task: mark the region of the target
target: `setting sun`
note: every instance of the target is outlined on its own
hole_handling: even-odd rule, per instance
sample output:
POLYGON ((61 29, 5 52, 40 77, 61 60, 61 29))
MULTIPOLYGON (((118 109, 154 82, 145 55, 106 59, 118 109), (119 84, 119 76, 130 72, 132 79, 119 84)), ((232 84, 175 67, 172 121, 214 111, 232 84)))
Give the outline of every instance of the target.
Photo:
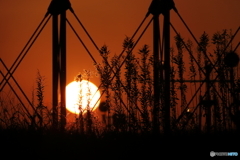
POLYGON ((98 107, 100 100, 99 101, 100 96, 100 92, 98 90, 97 86, 90 82, 85 80, 80 81, 82 82, 78 82, 74 81, 68 84, 66 88, 66 104, 67 110, 75 114, 79 114, 81 112, 85 113, 88 107, 89 107, 90 110, 94 110, 98 107))

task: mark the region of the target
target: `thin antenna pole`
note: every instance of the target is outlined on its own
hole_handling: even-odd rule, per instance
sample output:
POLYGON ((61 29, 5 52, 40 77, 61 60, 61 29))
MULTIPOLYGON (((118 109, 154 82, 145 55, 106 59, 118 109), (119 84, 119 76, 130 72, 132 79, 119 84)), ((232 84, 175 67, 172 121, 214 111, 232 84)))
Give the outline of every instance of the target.
POLYGON ((60 75, 60 82, 61 100, 61 129, 64 130, 66 125, 66 11, 63 11, 60 16, 60 52, 61 56, 60 75))
POLYGON ((60 92, 60 98, 61 102, 60 109, 61 113, 60 120, 61 129, 64 130, 66 125, 66 10, 70 9, 73 13, 73 10, 69 1, 70 0, 52 0, 48 9, 48 13, 46 14, 51 14, 54 16, 53 21, 53 45, 53 79, 52 83, 53 87, 53 113, 54 111, 53 118, 53 125, 57 125, 58 118, 57 107, 59 102, 58 101, 58 97, 60 92), (60 37, 58 37, 58 28, 59 30, 58 23, 58 15, 60 15, 60 37))
POLYGON ((160 37, 159 28, 159 14, 154 14, 153 17, 153 47, 154 65, 153 71, 154 75, 154 97, 153 114, 153 129, 154 133, 158 133, 159 131, 159 120, 160 102, 160 86, 159 88, 160 77, 159 73, 160 73, 159 67, 160 61, 159 48, 159 35, 160 37))
POLYGON ((164 110, 164 127, 165 125, 164 131, 166 134, 170 133, 170 93, 170 70, 171 72, 170 63, 170 10, 167 10, 164 14, 164 70, 165 68, 164 77, 164 81, 165 79, 164 86, 164 110))
POLYGON ((56 14, 55 13, 52 17, 52 107, 53 115, 52 113, 53 123, 53 128, 55 128, 56 129, 58 125, 58 96, 59 76, 59 53, 58 36, 58 15, 56 14))

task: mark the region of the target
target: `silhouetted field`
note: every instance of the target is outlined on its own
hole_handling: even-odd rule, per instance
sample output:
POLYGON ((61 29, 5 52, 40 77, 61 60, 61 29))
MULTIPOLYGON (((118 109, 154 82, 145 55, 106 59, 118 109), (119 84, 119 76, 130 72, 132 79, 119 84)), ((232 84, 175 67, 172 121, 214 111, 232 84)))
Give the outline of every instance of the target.
MULTIPOLYGON (((0 131, 1 156, 10 159, 20 158, 33 160, 60 159, 112 159, 116 160, 135 159, 162 159, 191 157, 195 159, 199 157, 208 159, 211 151, 220 152, 239 152, 239 134, 233 130, 240 130, 240 121, 239 117, 240 111, 240 83, 238 66, 239 60, 238 55, 228 44, 233 36, 226 29, 213 35, 211 44, 215 46, 212 53, 206 51, 211 41, 205 32, 200 38, 200 44, 195 50, 191 41, 185 42, 180 35, 175 36, 177 51, 171 50, 171 64, 170 99, 166 98, 164 94, 166 90, 163 85, 167 84, 164 79, 160 79, 159 85, 155 85, 152 73, 154 66, 154 59, 150 52, 149 48, 146 44, 139 50, 138 54, 133 54, 134 41, 127 36, 123 43, 126 55, 120 58, 116 55, 109 56, 110 52, 105 44, 99 51, 103 59, 102 64, 95 64, 102 84, 101 90, 103 94, 99 108, 101 114, 97 115, 88 109, 85 115, 81 112, 75 119, 74 125, 67 128, 60 113, 55 117, 52 110, 44 104, 44 87, 43 78, 38 71, 36 92, 37 102, 31 104, 33 112, 29 112, 24 104, 16 105, 11 100, 8 102, 0 96, 0 131), (189 65, 185 63, 187 58, 182 57, 187 51, 189 65), (155 96, 155 89, 159 90, 159 96, 155 96), (124 63, 124 68, 119 67, 124 63), (54 132, 51 128, 57 128, 54 132), (171 135, 162 132, 172 133, 171 135), (200 82, 205 85, 200 86, 200 82), (62 127, 67 129, 62 131, 62 127)), ((82 78, 89 80, 90 71, 77 76, 76 80, 81 82, 82 78)))
POLYGON ((31 159, 60 159, 64 158, 69 159, 73 158, 76 159, 96 159, 100 158, 109 159, 134 159, 139 158, 150 159, 178 157, 179 158, 190 157, 195 158, 193 157, 209 158, 210 151, 221 152, 239 152, 239 139, 237 134, 224 132, 210 135, 204 134, 189 134, 179 133, 171 136, 146 134, 116 133, 110 132, 100 137, 69 133, 46 131, 13 130, 2 130, 0 134, 1 148, 1 155, 6 155, 8 159, 18 158, 31 159))

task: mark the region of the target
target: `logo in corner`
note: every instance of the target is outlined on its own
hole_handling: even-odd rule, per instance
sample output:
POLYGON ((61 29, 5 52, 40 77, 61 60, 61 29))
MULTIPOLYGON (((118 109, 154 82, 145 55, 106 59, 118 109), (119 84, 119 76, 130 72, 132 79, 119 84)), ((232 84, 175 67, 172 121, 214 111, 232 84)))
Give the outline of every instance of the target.
POLYGON ((213 151, 211 151, 210 154, 211 157, 214 157, 215 156, 215 152, 213 151))

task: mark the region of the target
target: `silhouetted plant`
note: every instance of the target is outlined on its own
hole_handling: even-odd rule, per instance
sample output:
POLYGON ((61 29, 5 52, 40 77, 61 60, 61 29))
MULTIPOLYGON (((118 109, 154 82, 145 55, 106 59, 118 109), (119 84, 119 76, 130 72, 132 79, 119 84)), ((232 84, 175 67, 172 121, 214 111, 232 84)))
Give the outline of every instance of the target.
POLYGON ((172 119, 171 118, 172 128, 175 129, 176 127, 176 123, 175 125, 177 116, 177 110, 176 110, 178 102, 177 101, 179 100, 177 95, 176 86, 175 78, 176 74, 176 70, 174 64, 174 50, 175 49, 171 48, 171 64, 172 62, 170 76, 171 83, 171 87, 170 94, 171 94, 170 99, 171 97, 170 101, 171 101, 170 103, 172 119))
MULTIPOLYGON (((193 56, 194 56, 193 48, 193 44, 191 40, 188 40, 186 44, 187 50, 188 48, 189 56, 189 61, 190 59, 189 66, 190 64, 189 71, 189 77, 190 81, 191 81, 189 85, 190 87, 190 91, 191 93, 189 94, 193 95, 193 92, 192 85, 194 85, 194 89, 195 91, 197 90, 196 77, 197 76, 196 69, 193 56)), ((194 126, 195 126, 198 120, 197 117, 194 117, 198 114, 196 112, 195 115, 193 118, 192 122, 194 126)), ((192 104, 192 108, 194 108, 198 103, 197 98, 196 100, 196 104, 193 100, 192 104)), ((192 110, 190 109, 189 109, 190 111, 192 110)))
POLYGON ((138 82, 139 82, 141 86, 140 93, 139 92, 140 97, 139 100, 141 105, 142 113, 141 117, 143 126, 142 125, 143 131, 150 131, 151 129, 150 117, 149 113, 151 110, 152 102, 153 98, 152 93, 152 80, 151 76, 152 64, 150 61, 150 53, 149 47, 148 45, 144 45, 139 51, 138 53, 141 55, 140 66, 141 64, 140 71, 138 77, 138 82))
MULTIPOLYGON (((79 113, 78 118, 76 118, 77 123, 79 120, 79 128, 80 134, 83 134, 84 132, 84 118, 83 116, 84 110, 82 105, 83 101, 83 95, 82 90, 83 86, 82 88, 82 83, 80 83, 79 90, 80 88, 79 93, 79 98, 78 105, 79 113)), ((83 78, 81 73, 80 73, 76 76, 75 81, 78 82, 82 82, 83 78)))
POLYGON ((46 107, 43 105, 44 95, 44 80, 45 78, 41 75, 39 70, 38 69, 36 80, 37 85, 36 92, 37 100, 37 104, 36 108, 37 114, 39 114, 41 118, 39 119, 39 123, 40 127, 43 127, 43 111, 46 107))
MULTIPOLYGON (((201 52, 205 52, 206 48, 208 44, 209 39, 207 34, 204 32, 201 36, 199 42, 199 46, 197 48, 197 55, 198 71, 198 78, 201 82, 203 79, 203 71, 202 73, 203 67, 203 53, 201 52)), ((202 105, 200 105, 198 110, 198 117, 199 131, 203 130, 202 129, 202 105)), ((199 102, 197 103, 201 103, 202 99, 202 88, 201 86, 198 96, 199 102)), ((205 60, 205 55, 204 58, 205 60)))
POLYGON ((107 106, 109 106, 107 110, 107 127, 108 131, 110 128, 110 124, 111 118, 110 120, 111 112, 111 91, 110 93, 111 85, 111 69, 112 69, 109 63, 109 57, 110 51, 109 51, 107 46, 105 45, 103 45, 100 49, 99 51, 102 58, 103 58, 102 63, 102 65, 99 65, 98 68, 98 73, 99 71, 102 87, 101 86, 102 92, 105 92, 105 98, 106 98, 105 102, 107 106))
POLYGON ((137 105, 139 90, 138 92, 137 82, 138 76, 137 78, 138 72, 138 67, 136 61, 135 55, 132 53, 132 49, 134 45, 134 41, 128 37, 127 36, 124 40, 123 44, 123 48, 125 51, 127 55, 126 54, 125 69, 125 75, 124 73, 125 79, 125 86, 127 94, 127 103, 128 109, 130 112, 129 119, 129 123, 133 125, 129 126, 129 127, 133 127, 134 131, 135 129, 135 128, 137 120, 137 113, 138 103, 137 105))
MULTIPOLYGON (((122 84, 121 74, 121 70, 119 70, 121 63, 122 63, 121 60, 119 60, 117 55, 114 55, 111 60, 111 64, 113 68, 114 73, 115 71, 115 76, 114 80, 112 84, 113 98, 113 102, 114 106, 113 108, 114 112, 113 119, 114 122, 112 123, 118 124, 118 118, 117 119, 115 118, 114 120, 114 114, 115 116, 115 117, 119 117, 118 114, 119 115, 126 115, 126 111, 125 110, 123 105, 124 105, 122 101, 123 97, 124 91, 122 84)), ((125 131, 127 126, 126 125, 127 123, 125 122, 127 119, 127 117, 125 116, 125 121, 121 121, 124 122, 126 123, 124 123, 120 125, 116 125, 114 126, 116 130, 120 132, 121 131, 125 131)), ((123 116, 119 116, 121 117, 123 117, 123 116)))
POLYGON ((90 107, 91 97, 91 93, 92 95, 89 85, 90 71, 86 70, 85 69, 87 80, 86 78, 87 82, 87 88, 88 92, 86 93, 87 101, 87 105, 86 120, 86 125, 87 129, 86 130, 88 135, 92 134, 93 128, 93 122, 92 111, 90 107))
POLYGON ((181 34, 179 34, 175 36, 175 41, 178 52, 178 53, 174 58, 174 63, 176 63, 178 67, 177 73, 178 71, 179 84, 180 82, 179 88, 181 96, 181 103, 180 110, 181 108, 181 112, 184 107, 185 107, 187 102, 186 101, 186 94, 187 86, 184 81, 184 76, 185 68, 183 58, 184 41, 183 38, 179 35, 181 34))
POLYGON ((75 113, 78 114, 78 117, 76 117, 76 121, 77 121, 79 125, 76 126, 79 126, 79 133, 82 134, 87 134, 92 135, 96 130, 95 120, 95 116, 93 114, 93 108, 91 108, 91 97, 93 97, 95 93, 91 93, 91 89, 89 85, 90 79, 94 73, 88 70, 84 70, 84 72, 77 75, 75 79, 76 82, 80 82, 79 85, 79 94, 78 105, 79 113, 75 113), (83 86, 82 80, 86 80, 86 85, 88 86, 83 86), (87 100, 87 102, 86 106, 83 106, 83 100, 87 100), (83 89, 85 89, 88 91, 84 94, 86 95, 83 95, 83 89), (86 99, 83 99, 84 96, 87 96, 86 97, 86 99), (84 88, 85 87, 87 88, 84 88))
POLYGON ((228 106, 227 101, 228 86, 226 82, 227 79, 228 81, 228 69, 225 65, 223 59, 226 55, 226 51, 225 49, 228 42, 229 36, 226 29, 221 32, 217 32, 213 35, 212 40, 212 42, 215 46, 214 52, 216 56, 216 62, 215 60, 217 71, 215 71, 215 73, 218 77, 219 79, 219 89, 221 96, 221 103, 222 121, 222 125, 225 130, 227 127, 227 113, 226 106, 228 106))
MULTIPOLYGON (((41 129, 50 127, 51 123, 51 112, 44 104, 45 81, 45 77, 41 75, 39 70, 37 71, 36 82, 36 86, 37 86, 35 90, 37 99, 37 102, 36 107, 34 111, 32 119, 31 126, 32 129, 37 127, 41 128, 41 129), (36 125, 38 126, 35 126, 36 125)), ((31 95, 35 96, 34 94, 31 95)))

